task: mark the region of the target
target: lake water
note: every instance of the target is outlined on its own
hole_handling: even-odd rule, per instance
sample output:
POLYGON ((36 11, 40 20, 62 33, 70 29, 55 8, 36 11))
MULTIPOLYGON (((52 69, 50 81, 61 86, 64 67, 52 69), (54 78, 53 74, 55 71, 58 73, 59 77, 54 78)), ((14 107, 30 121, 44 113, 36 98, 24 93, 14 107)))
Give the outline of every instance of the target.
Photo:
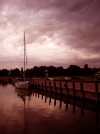
POLYGON ((21 90, 16 90, 14 86, 9 84, 0 84, 0 134, 86 134, 98 134, 100 133, 100 129, 99 114, 100 109, 98 105, 85 102, 77 101, 76 100, 63 98, 59 96, 55 96, 47 93, 47 94, 43 92, 34 90, 27 91, 21 90))

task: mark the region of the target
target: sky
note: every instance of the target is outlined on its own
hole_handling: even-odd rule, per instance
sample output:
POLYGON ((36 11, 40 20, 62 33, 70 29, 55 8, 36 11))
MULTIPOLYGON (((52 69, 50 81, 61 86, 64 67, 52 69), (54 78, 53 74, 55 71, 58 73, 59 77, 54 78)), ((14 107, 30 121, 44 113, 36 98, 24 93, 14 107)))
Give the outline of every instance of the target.
POLYGON ((23 65, 23 56, 24 34, 25 30, 26 49, 27 53, 28 68, 31 68, 35 66, 63 66, 65 69, 71 65, 77 65, 83 67, 86 63, 90 67, 100 67, 100 0, 0 0, 0 69, 7 68, 5 69, 21 68, 23 65))

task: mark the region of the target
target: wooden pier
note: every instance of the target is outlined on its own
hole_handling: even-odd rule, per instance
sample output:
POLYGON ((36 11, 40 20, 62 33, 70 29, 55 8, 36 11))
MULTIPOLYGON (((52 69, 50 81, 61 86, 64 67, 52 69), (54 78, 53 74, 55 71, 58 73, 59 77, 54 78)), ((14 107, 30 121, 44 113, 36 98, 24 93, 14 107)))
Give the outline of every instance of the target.
POLYGON ((46 92, 53 92, 54 94, 58 94, 62 95, 62 94, 66 96, 79 97, 81 99, 86 99, 93 100, 97 102, 99 102, 100 100, 100 81, 79 81, 59 80, 40 80, 36 79, 36 81, 34 78, 33 82, 34 84, 34 88, 44 90, 46 92))
MULTIPOLYGON (((37 89, 43 90, 43 91, 52 93, 57 94, 68 96, 77 97, 81 99, 86 99, 93 100, 97 102, 100 102, 100 81, 88 81, 72 80, 51 80, 37 79, 31 78, 33 79, 29 79, 32 83, 34 88, 37 89)), ((1 76, 0 81, 7 82, 12 82, 12 83, 16 80, 15 76, 14 78, 8 78, 4 77, 3 79, 1 76)))

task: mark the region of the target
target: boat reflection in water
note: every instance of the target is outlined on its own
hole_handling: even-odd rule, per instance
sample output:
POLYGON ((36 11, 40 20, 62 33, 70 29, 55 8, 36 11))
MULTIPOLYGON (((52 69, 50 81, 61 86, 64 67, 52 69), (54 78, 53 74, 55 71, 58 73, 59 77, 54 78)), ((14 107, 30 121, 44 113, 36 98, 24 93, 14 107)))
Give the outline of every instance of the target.
POLYGON ((0 81, 0 85, 3 85, 1 86, 6 87, 8 83, 3 81, 0 81))
POLYGON ((27 90, 15 88, 15 90, 19 98, 21 98, 24 103, 24 107, 23 105, 24 111, 24 123, 25 129, 24 130, 24 134, 27 134, 28 126, 28 116, 29 104, 30 99, 31 100, 30 96, 31 98, 32 92, 31 90, 27 90))
POLYGON ((27 90, 15 88, 15 92, 16 91, 18 96, 21 97, 26 97, 30 98, 30 97, 32 94, 32 90, 27 90))

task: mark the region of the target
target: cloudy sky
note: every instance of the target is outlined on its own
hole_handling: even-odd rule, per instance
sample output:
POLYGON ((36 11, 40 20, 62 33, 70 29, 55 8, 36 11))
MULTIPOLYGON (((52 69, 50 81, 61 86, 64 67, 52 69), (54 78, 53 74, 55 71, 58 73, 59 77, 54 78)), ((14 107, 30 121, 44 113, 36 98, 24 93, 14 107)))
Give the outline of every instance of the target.
POLYGON ((22 64, 23 56, 23 36, 25 30, 26 36, 26 42, 28 61, 28 68, 35 66, 40 66, 44 65, 49 66, 51 65, 56 66, 62 66, 65 68, 71 65, 77 65, 83 67, 87 63, 91 67, 100 67, 100 0, 0 0, 0 69, 5 68, 9 69, 12 68, 21 68, 22 64))

